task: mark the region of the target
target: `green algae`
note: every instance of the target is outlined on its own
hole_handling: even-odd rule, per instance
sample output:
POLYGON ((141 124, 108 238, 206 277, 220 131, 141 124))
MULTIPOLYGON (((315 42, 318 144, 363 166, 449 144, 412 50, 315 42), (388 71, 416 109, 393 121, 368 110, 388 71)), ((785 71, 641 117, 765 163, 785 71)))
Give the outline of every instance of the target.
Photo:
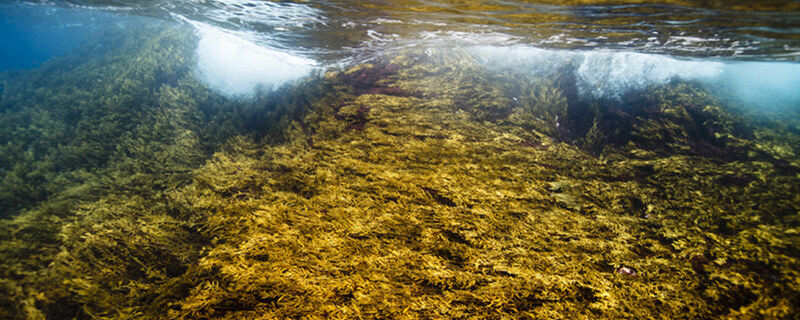
POLYGON ((800 145, 790 123, 768 126, 730 108, 699 84, 678 81, 629 94, 622 105, 579 96, 568 76, 528 81, 484 69, 467 53, 441 51, 431 56, 408 51, 328 74, 250 103, 229 101, 202 88, 191 75, 191 35, 174 28, 135 30, 119 43, 143 46, 108 53, 77 66, 67 58, 30 73, 6 78, 2 97, 3 163, 3 198, 5 219, 0 222, 0 317, 11 319, 357 319, 472 318, 476 319, 721 318, 791 318, 800 313, 800 218, 800 145), (72 68, 60 72, 65 79, 53 79, 52 68, 72 68), (635 271, 635 275, 619 273, 622 266, 635 271), (97 79, 109 85, 88 85, 97 79), (70 160, 85 154, 86 161, 70 160))

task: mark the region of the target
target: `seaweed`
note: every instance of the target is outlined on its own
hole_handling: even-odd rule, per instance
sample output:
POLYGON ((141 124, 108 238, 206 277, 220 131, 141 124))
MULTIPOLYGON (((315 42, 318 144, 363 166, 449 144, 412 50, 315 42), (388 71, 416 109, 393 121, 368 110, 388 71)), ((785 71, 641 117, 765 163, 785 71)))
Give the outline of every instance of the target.
POLYGON ((800 184, 797 134, 783 126, 769 126, 729 108, 700 85, 678 81, 629 93, 623 104, 579 96, 567 75, 522 81, 515 74, 498 74, 483 67, 467 53, 439 50, 428 56, 415 51, 392 53, 367 64, 335 70, 250 102, 227 100, 202 87, 190 72, 191 34, 176 28, 158 28, 124 34, 139 49, 111 50, 61 73, 66 79, 43 84, 55 91, 36 96, 32 84, 73 63, 69 57, 15 78, 3 90, 3 161, 4 175, 3 204, 23 198, 21 205, 3 207, 6 217, 0 225, 0 316, 11 319, 260 319, 283 318, 401 319, 676 318, 793 318, 799 313, 800 184), (101 87, 78 81, 85 74, 90 79, 115 84, 101 87), (84 154, 87 161, 64 161, 84 154), (129 66, 128 72, 108 71, 129 66), (75 131, 84 138, 70 140, 75 131))

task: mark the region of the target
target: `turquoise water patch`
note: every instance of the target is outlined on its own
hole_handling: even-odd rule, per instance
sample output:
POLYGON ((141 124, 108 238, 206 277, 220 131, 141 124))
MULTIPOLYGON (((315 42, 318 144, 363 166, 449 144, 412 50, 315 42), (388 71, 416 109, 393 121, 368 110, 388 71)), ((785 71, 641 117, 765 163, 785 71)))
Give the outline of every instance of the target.
POLYGON ((725 65, 723 72, 717 79, 739 97, 745 105, 770 110, 777 110, 791 108, 795 110, 800 110, 800 63, 784 62, 730 62, 725 65))
POLYGON ((75 49, 88 39, 92 33, 97 32, 117 23, 122 23, 126 18, 116 15, 96 10, 86 10, 16 3, 0 5, 0 48, 0 70, 25 69, 37 67, 48 60, 65 54, 75 49))

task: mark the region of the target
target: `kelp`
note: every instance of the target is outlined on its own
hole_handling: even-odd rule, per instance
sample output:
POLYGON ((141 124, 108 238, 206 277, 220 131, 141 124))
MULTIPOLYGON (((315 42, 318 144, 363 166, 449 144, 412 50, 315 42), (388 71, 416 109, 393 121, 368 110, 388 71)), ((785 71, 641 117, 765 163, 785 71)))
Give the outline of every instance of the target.
MULTIPOLYGON (((226 101, 198 85, 187 68, 175 81, 136 82, 85 95, 109 105, 74 116, 75 123, 112 121, 127 114, 116 104, 129 101, 141 110, 116 137, 100 165, 69 167, 88 178, 67 184, 46 197, 30 197, 27 206, 0 224, 1 316, 11 319, 281 319, 361 319, 716 318, 791 318, 800 313, 800 251, 800 160, 792 121, 771 127, 729 108, 700 84, 677 81, 630 93, 617 102, 579 95, 566 67, 555 80, 521 78, 485 69, 467 53, 452 51, 406 51, 328 73, 248 104, 226 101), (118 92, 140 92, 137 100, 109 98, 118 92)), ((142 35, 143 56, 128 50, 107 54, 145 74, 159 70, 171 49, 155 45, 192 37, 169 28, 142 35), (152 57, 154 63, 137 65, 140 56, 152 57)), ((29 115, 54 107, 45 100, 30 106, 29 115)), ((33 188, 55 185, 49 179, 25 181, 33 188)), ((9 164, 28 163, 25 157, 4 154, 9 164)), ((80 73, 107 68, 106 63, 89 63, 80 73)), ((5 87, 2 105, 15 93, 27 91, 5 87)), ((48 178, 59 157, 40 169, 48 178)), ((66 93, 92 87, 62 85, 66 93)), ((63 123, 52 130, 75 130, 63 123)), ((31 141, 47 135, 22 136, 31 141)), ((98 136, 86 135, 90 145, 98 136)))

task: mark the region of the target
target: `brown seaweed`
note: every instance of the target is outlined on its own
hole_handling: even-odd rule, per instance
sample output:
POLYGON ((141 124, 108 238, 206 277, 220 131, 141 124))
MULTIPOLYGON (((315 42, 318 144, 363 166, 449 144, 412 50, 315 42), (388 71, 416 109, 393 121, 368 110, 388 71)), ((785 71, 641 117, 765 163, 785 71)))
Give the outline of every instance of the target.
MULTIPOLYGON (((227 108, 209 113, 215 103, 230 103, 196 87, 188 75, 164 82, 153 92, 161 103, 137 105, 146 115, 145 130, 126 129, 123 140, 108 142, 137 152, 113 155, 95 166, 70 168, 79 178, 31 199, 0 222, 0 316, 10 319, 272 319, 277 318, 348 319, 733 318, 794 318, 800 311, 800 218, 800 176, 786 169, 799 167, 797 135, 779 126, 764 126, 728 108, 698 84, 674 82, 630 94, 628 108, 576 96, 561 81, 525 80, 484 69, 467 54, 443 51, 423 61, 415 52, 403 52, 303 83, 270 100, 268 109, 227 108), (189 89, 199 91, 211 105, 196 111, 189 89)), ((148 84, 124 84, 116 90, 151 90, 148 84)), ((3 104, 15 93, 31 89, 5 86, 3 104)), ((18 182, 35 188, 54 185, 46 180, 18 182)), ((120 110, 96 110, 102 120, 120 110)), ((160 66, 144 64, 141 72, 155 72, 160 66)), ((25 157, 5 161, 26 166, 25 157)), ((54 164, 40 167, 48 178, 54 164)), ((163 36, 182 38, 167 29, 163 36)), ((100 63, 85 68, 100 71, 100 63)))

